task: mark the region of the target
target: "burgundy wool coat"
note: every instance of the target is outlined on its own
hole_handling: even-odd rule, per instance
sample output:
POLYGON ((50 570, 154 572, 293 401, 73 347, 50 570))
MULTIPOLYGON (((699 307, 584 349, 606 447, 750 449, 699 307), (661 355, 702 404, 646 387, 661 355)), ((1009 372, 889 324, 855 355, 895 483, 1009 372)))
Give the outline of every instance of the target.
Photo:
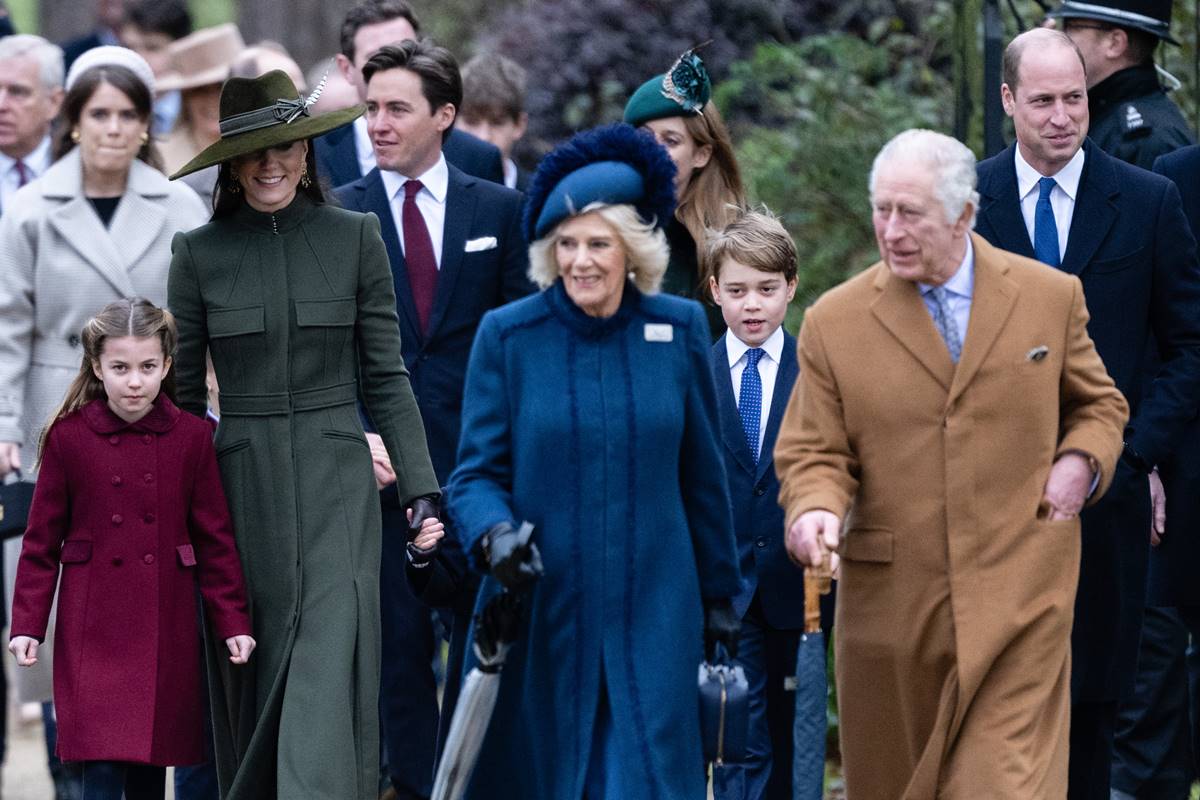
POLYGON ((251 632, 244 581, 207 422, 182 412, 162 394, 149 413, 136 423, 128 424, 111 412, 103 399, 95 401, 55 423, 45 448, 18 567, 10 633, 43 639, 61 566, 55 650, 54 695, 58 716, 58 755, 63 761, 112 760, 161 765, 190 765, 204 760, 201 639, 196 604, 196 583, 204 600, 207 621, 217 641, 251 632))

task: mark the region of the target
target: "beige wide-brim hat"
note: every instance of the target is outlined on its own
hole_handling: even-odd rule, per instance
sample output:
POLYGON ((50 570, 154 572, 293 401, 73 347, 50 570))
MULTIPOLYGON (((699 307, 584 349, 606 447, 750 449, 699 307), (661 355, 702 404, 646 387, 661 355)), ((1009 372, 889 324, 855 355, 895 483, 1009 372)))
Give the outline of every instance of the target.
POLYGON ((229 75, 230 67, 246 48, 238 27, 232 22, 197 31, 172 43, 168 48, 169 72, 158 79, 156 88, 161 92, 177 90, 184 90, 222 83, 229 75))

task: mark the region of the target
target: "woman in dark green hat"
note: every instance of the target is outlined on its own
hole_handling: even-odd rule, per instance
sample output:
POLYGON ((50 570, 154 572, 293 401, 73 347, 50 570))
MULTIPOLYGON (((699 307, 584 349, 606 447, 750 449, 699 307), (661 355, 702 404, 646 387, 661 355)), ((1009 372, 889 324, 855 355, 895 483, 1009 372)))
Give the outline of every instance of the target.
POLYGON ((709 300, 706 277, 699 272, 699 254, 707 229, 722 229, 731 217, 731 209, 745 205, 745 193, 730 137, 717 108, 711 101, 711 83, 701 58, 689 49, 666 73, 647 80, 630 98, 623 114, 626 123, 649 130, 667 150, 676 166, 677 206, 674 219, 666 230, 671 251, 670 261, 661 291, 704 301, 715 339, 725 328, 719 311, 709 300))
POLYGON ((254 664, 236 669, 212 657, 214 737, 223 798, 336 798, 375 800, 378 785, 379 509, 372 460, 357 410, 360 395, 389 452, 401 499, 427 527, 435 526, 436 481, 401 351, 392 277, 377 218, 328 206, 317 180, 311 138, 353 120, 363 107, 311 117, 309 108, 319 94, 301 98, 285 72, 274 71, 257 78, 226 80, 221 94, 221 138, 171 177, 176 178, 215 164, 220 165, 212 222, 174 240, 168 295, 181 334, 176 361, 179 406, 200 416, 206 413, 205 354, 209 350, 220 389, 220 420, 216 435, 217 457, 235 526, 259 648, 254 664))

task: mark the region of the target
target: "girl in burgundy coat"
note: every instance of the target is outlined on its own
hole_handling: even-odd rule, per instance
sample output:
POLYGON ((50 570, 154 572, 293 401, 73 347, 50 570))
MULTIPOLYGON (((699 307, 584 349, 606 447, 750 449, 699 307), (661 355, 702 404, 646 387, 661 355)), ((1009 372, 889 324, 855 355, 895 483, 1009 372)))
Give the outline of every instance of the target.
POLYGON ((54 689, 58 718, 58 755, 63 761, 84 762, 84 800, 163 798, 164 767, 204 761, 201 654, 195 600, 197 582, 212 633, 227 644, 233 664, 245 664, 254 646, 241 568, 207 422, 180 412, 171 400, 176 329, 172 316, 141 298, 112 303, 87 323, 82 335, 84 355, 80 371, 41 439, 41 466, 17 572, 9 648, 23 667, 35 663, 57 583, 59 587, 54 689))

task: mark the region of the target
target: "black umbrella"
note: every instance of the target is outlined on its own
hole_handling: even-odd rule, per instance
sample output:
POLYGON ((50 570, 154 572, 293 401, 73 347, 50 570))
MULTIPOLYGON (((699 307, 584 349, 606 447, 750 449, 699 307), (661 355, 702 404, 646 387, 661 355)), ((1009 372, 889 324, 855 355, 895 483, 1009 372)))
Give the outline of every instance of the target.
POLYGON ((822 800, 824 792, 825 750, 827 727, 828 688, 826 670, 826 653, 820 618, 820 596, 830 592, 831 580, 828 555, 820 566, 806 568, 804 575, 805 601, 805 626, 798 649, 796 671, 797 682, 794 727, 793 800, 822 800))

